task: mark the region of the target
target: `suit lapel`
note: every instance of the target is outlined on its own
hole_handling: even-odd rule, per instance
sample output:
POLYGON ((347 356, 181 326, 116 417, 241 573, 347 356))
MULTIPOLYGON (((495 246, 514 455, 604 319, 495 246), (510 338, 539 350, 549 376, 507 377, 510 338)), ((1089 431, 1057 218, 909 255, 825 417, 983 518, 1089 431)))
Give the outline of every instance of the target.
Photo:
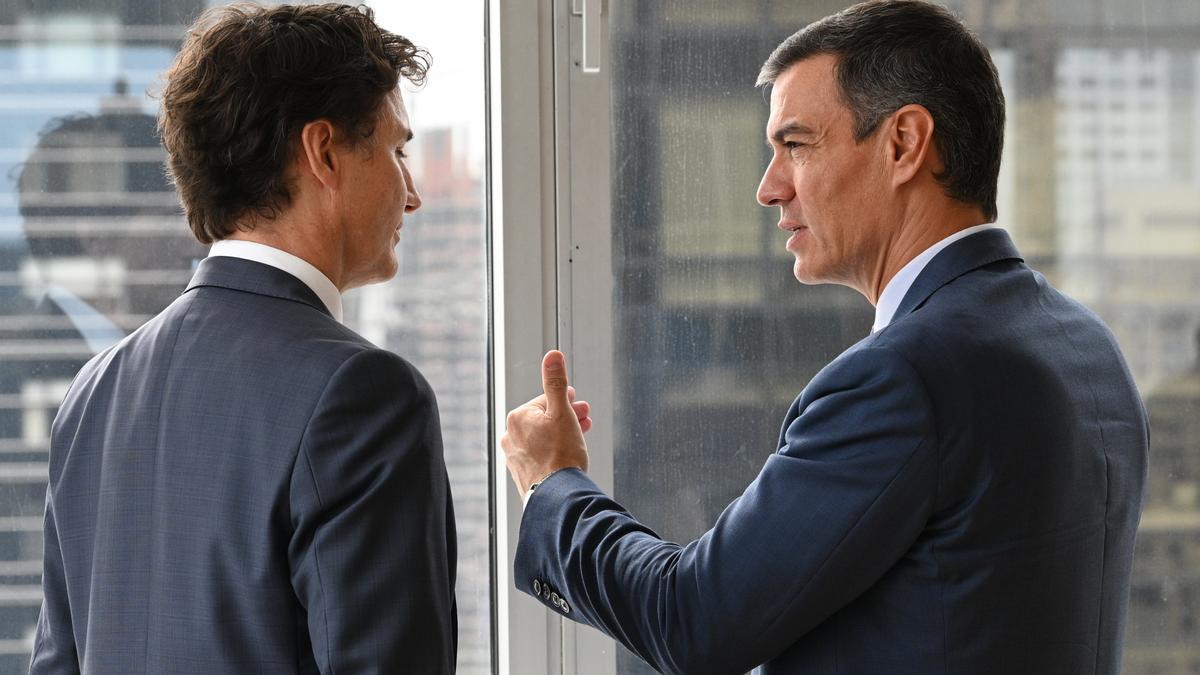
POLYGON ((200 287, 209 286, 232 289, 306 304, 331 317, 330 312, 312 289, 296 277, 284 271, 266 264, 244 259, 224 256, 207 257, 201 261, 185 293, 200 287))
POLYGON ((938 289, 966 273, 988 264, 1003 260, 1023 260, 1006 230, 996 228, 973 234, 953 243, 937 254, 926 266, 917 277, 896 310, 893 321, 917 309, 938 289))

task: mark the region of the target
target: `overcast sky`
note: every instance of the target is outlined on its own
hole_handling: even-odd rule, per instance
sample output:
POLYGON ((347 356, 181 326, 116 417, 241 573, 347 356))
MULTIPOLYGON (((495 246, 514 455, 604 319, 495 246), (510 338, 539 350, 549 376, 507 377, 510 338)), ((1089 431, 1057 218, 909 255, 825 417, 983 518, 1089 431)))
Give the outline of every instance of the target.
POLYGON ((419 134, 422 128, 449 127, 466 130, 466 136, 456 136, 469 148, 459 148, 460 152, 469 151, 473 163, 482 163, 483 153, 484 90, 483 72, 484 45, 483 24, 484 0, 375 0, 367 3, 376 11, 376 20, 383 28, 406 37, 430 53, 432 64, 426 85, 416 92, 407 84, 403 91, 415 131, 419 134))

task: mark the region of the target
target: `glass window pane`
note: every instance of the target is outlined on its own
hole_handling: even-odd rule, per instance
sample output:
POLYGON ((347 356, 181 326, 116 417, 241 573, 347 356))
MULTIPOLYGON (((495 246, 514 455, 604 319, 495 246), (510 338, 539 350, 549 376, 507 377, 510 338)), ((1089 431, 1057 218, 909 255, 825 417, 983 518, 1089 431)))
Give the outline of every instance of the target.
MULTIPOLYGON (((41 534, 50 423, 75 372, 89 358, 141 325, 179 295, 205 251, 191 236, 163 170, 164 155, 154 130, 157 101, 148 95, 175 54, 188 22, 211 3, 200 0, 112 3, 71 0, 25 0, 0 10, 0 673, 26 671, 40 602, 41 534)), ((458 525, 459 673, 490 673, 491 651, 487 466, 486 339, 483 206, 483 2, 376 3, 379 23, 430 50, 435 64, 425 89, 404 92, 416 136, 409 154, 414 177, 425 201, 422 210, 406 220, 400 246, 401 272, 395 281, 355 291, 346 297, 346 323, 377 344, 401 354, 423 371, 437 392, 458 525), (472 29, 481 39, 462 39, 472 29)))
MULTIPOLYGON (((769 106, 751 87, 762 61, 781 40, 807 23, 852 4, 844 1, 737 0, 713 2, 631 0, 612 4, 613 187, 617 423, 614 461, 616 498, 668 540, 689 541, 712 525, 723 508, 752 480, 773 448, 786 407, 812 376, 838 353, 869 333, 873 310, 858 293, 842 288, 800 286, 790 275, 791 258, 775 228, 776 212, 756 206, 753 191, 769 157, 762 140, 769 106)), ((989 45, 1006 93, 1009 113, 999 195, 1000 224, 1010 231, 1030 264, 1098 313, 1116 333, 1152 418, 1151 484, 1136 559, 1125 655, 1128 672, 1186 673, 1200 670, 1200 445, 1200 213, 1200 7, 1177 3, 1009 2, 946 1, 989 45)), ((652 673, 622 649, 620 673, 652 673)))
POLYGON ((369 1, 382 27, 406 36, 430 52, 432 63, 427 83, 417 91, 407 85, 403 91, 415 134, 408 161, 423 200, 421 209, 406 218, 399 246, 400 271, 393 281, 352 291, 346 296, 347 322, 368 339, 410 360, 429 380, 438 398, 446 461, 453 491, 458 541, 457 593, 459 629, 458 672, 467 675, 490 673, 492 653, 488 465, 487 348, 484 217, 484 86, 483 2, 456 0, 445 3, 369 1))
POLYGON ((161 167, 165 158, 155 131, 155 104, 144 93, 171 59, 184 29, 183 17, 199 11, 201 2, 167 2, 151 17, 74 2, 24 2, 0 13, 0 224, 0 462, 0 672, 25 672, 40 603, 41 534, 50 423, 76 370, 95 353, 115 343, 169 303, 190 279, 193 262, 205 252, 191 237, 161 167), (146 35, 134 41, 124 32, 133 24, 146 35))

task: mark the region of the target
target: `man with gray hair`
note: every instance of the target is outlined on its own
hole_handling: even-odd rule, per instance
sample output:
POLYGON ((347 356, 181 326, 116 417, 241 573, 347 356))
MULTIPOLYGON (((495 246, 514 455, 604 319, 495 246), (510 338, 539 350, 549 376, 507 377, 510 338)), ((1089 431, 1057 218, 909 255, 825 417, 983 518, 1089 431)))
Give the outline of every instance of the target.
POLYGON ((662 541, 589 480, 583 434, 592 424, 568 390, 564 356, 552 350, 542 363, 544 394, 510 413, 503 444, 512 478, 526 501, 515 564, 515 583, 560 614, 605 630, 663 673, 739 673, 761 664, 765 673, 1118 673, 1134 543, 1146 475, 1149 432, 1143 406, 1114 338, 1100 320, 1024 264, 1007 233, 994 226, 1005 107, 995 67, 980 41, 943 7, 915 0, 865 2, 810 25, 784 41, 766 61, 757 83, 771 88, 767 138, 773 153, 758 190, 760 204, 777 208, 800 283, 839 283, 860 291, 877 309, 873 332, 830 363, 802 391, 786 415, 779 443, 755 480, 703 536, 685 545, 662 541))

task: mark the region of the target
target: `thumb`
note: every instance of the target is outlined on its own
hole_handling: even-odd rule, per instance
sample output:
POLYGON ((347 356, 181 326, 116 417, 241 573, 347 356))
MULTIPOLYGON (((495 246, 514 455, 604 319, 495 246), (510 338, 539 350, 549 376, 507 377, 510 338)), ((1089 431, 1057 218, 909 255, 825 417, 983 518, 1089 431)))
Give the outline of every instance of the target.
POLYGON ((545 355, 542 364, 542 375, 544 392, 547 400, 547 414, 553 418, 565 414, 570 408, 567 390, 568 382, 565 364, 565 357, 560 351, 552 350, 545 355))

